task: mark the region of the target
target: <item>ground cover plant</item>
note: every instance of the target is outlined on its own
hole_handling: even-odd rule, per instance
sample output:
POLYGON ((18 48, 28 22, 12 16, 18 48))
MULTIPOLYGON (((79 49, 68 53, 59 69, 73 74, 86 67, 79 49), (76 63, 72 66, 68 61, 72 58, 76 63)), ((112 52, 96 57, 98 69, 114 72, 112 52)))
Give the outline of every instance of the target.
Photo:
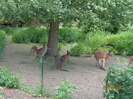
POLYGON ((105 86, 104 97, 107 99, 132 99, 133 97, 133 78, 132 80, 133 76, 133 67, 127 67, 119 68, 115 68, 111 67, 113 68, 109 68, 109 70, 105 79, 105 86))

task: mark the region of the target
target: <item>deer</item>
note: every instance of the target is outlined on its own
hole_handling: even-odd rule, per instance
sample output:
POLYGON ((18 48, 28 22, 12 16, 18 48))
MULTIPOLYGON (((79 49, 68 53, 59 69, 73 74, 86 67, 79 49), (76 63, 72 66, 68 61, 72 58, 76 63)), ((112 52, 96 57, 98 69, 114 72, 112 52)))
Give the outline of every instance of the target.
POLYGON ((71 53, 67 50, 67 54, 61 56, 60 61, 61 61, 61 65, 65 64, 68 59, 69 61, 69 57, 71 53))
POLYGON ((130 58, 128 63, 128 67, 133 61, 133 56, 131 57, 130 58))
POLYGON ((37 46, 32 46, 31 49, 30 54, 35 53, 37 53, 38 49, 37 46))
POLYGON ((60 58, 62 58, 58 55, 54 55, 54 65, 55 65, 57 70, 59 70, 69 72, 68 70, 62 69, 62 66, 60 58))
POLYGON ((47 50, 47 46, 46 41, 43 45, 43 48, 38 49, 36 53, 36 59, 35 60, 38 58, 40 58, 40 64, 42 61, 42 57, 46 54, 47 50))
POLYGON ((109 52, 107 53, 101 50, 97 51, 95 54, 95 58, 98 63, 99 68, 104 70, 107 71, 103 68, 106 66, 106 62, 109 58, 111 55, 112 57, 111 52, 109 52), (102 68, 100 65, 101 61, 102 63, 102 68))

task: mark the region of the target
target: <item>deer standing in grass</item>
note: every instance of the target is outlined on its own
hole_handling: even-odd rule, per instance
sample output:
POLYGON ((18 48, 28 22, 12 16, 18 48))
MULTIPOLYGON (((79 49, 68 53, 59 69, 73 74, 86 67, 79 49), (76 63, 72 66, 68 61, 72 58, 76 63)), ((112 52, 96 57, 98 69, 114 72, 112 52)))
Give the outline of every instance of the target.
POLYGON ((37 53, 38 49, 37 46, 35 46, 31 47, 30 55, 32 53, 37 53))
POLYGON ((61 61, 61 65, 65 64, 67 60, 69 60, 70 53, 67 49, 67 54, 61 56, 60 61, 61 61))
POLYGON ((133 61, 133 56, 131 57, 130 58, 128 63, 128 67, 133 61))
POLYGON ((104 67, 106 66, 106 62, 109 58, 110 55, 111 57, 111 53, 109 53, 111 52, 107 53, 101 50, 100 50, 96 52, 95 55, 96 60, 98 63, 99 68, 105 70, 104 67), (100 63, 102 63, 102 67, 101 68, 100 63))
POLYGON ((38 49, 36 55, 36 59, 35 60, 38 58, 40 58, 40 64, 42 62, 42 58, 45 54, 47 51, 47 46, 46 41, 43 45, 43 48, 38 49))

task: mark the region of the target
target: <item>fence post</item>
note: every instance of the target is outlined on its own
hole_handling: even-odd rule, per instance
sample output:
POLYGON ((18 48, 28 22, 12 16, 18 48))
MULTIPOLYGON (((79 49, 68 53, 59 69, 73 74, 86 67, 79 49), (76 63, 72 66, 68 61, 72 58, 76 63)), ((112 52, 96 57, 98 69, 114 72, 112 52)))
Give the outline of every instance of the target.
POLYGON ((45 96, 43 95, 44 85, 44 56, 40 57, 42 58, 41 61, 42 59, 41 64, 41 80, 42 92, 42 96, 45 96))

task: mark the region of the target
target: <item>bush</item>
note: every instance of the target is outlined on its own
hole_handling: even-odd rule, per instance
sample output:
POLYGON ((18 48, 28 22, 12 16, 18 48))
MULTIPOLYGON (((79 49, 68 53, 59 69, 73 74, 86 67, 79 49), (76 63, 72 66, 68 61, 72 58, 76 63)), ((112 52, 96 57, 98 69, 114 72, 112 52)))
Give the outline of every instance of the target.
POLYGON ((114 48, 117 52, 117 54, 121 54, 126 53, 126 55, 133 55, 133 50, 132 52, 133 45, 132 47, 133 43, 133 40, 132 42, 133 36, 132 31, 125 31, 127 32, 122 32, 115 35, 113 35, 108 39, 110 43, 111 42, 116 46, 114 48))
POLYGON ((19 82, 20 84, 19 79, 17 76, 12 75, 8 75, 8 77, 6 81, 5 86, 8 88, 18 88, 19 86, 19 82))
POLYGON ((5 34, 12 35, 14 31, 16 28, 7 27, 7 28, 2 29, 7 33, 5 34))
POLYGON ((86 38, 85 43, 86 47, 88 47, 88 49, 91 49, 91 53, 89 54, 94 54, 96 51, 101 49, 104 50, 109 50, 109 48, 105 46, 106 47, 102 47, 102 45, 106 44, 108 41, 107 40, 107 36, 110 36, 110 34, 103 31, 99 31, 95 32, 96 33, 92 32, 88 33, 86 38))
POLYGON ((105 86, 104 97, 107 99, 132 99, 133 97, 133 93, 132 95, 133 89, 133 67, 125 67, 123 68, 109 68, 107 75, 105 79, 105 83, 106 85, 105 84, 106 88, 105 86))
POLYGON ((31 43, 29 42, 36 43, 41 43, 47 41, 48 35, 48 33, 46 29, 39 29, 31 27, 27 28, 23 29, 23 28, 19 31, 14 31, 12 38, 15 43, 31 43))
MULTIPOLYGON (((0 99, 4 98, 3 97, 2 93, 0 91, 0 99)), ((0 90, 4 90, 3 89, 0 85, 0 90)))
POLYGON ((125 53, 127 55, 133 55, 133 40, 132 42, 133 36, 132 31, 120 32, 122 33, 115 34, 111 34, 101 31, 96 31, 98 32, 93 33, 95 32, 91 32, 87 34, 87 36, 85 40, 85 44, 87 48, 88 50, 89 48, 89 54, 93 54, 98 50, 102 50, 107 51, 105 52, 111 51, 115 54, 123 54, 125 53), (107 46, 105 45, 109 43, 115 45, 113 46, 107 46))
POLYGON ((3 50, 6 40, 6 38, 5 31, 1 30, 0 31, 0 56, 2 54, 3 50))
POLYGON ((20 82, 18 77, 11 74, 6 67, 2 67, 1 69, 0 76, 0 86, 5 86, 9 88, 18 88, 19 86, 19 84, 20 82))
POLYGON ((50 89, 45 87, 41 85, 38 85, 34 91, 34 96, 39 97, 43 96, 43 95, 48 97, 52 94, 51 93, 50 89))
MULTIPOLYGON (((47 41, 48 41, 48 31, 46 29, 42 28, 38 29, 39 28, 28 27, 30 28, 18 28, 14 29, 12 38, 15 43, 31 43, 29 42, 37 43, 41 43, 47 41)), ((76 42, 82 40, 83 40, 84 36, 83 34, 79 29, 75 28, 60 28, 58 32, 58 39, 60 43, 62 43, 67 42, 65 43, 76 42)))
POLYGON ((64 82, 63 82, 59 85, 61 86, 58 86, 55 88, 57 92, 56 95, 56 99, 72 99, 72 96, 69 94, 75 91, 76 89, 77 88, 73 86, 71 82, 67 81, 64 82))
POLYGON ((70 50, 71 54, 71 55, 75 56, 79 56, 84 52, 85 48, 83 44, 81 43, 79 43, 79 44, 75 46, 70 50))
POLYGON ((73 28, 60 28, 58 34, 58 41, 61 43, 65 42, 68 43, 80 41, 82 38, 83 40, 83 34, 80 30, 79 32, 79 29, 73 28))
POLYGON ((25 84, 21 83, 19 87, 19 89, 27 93, 31 93, 31 89, 27 86, 25 84))

